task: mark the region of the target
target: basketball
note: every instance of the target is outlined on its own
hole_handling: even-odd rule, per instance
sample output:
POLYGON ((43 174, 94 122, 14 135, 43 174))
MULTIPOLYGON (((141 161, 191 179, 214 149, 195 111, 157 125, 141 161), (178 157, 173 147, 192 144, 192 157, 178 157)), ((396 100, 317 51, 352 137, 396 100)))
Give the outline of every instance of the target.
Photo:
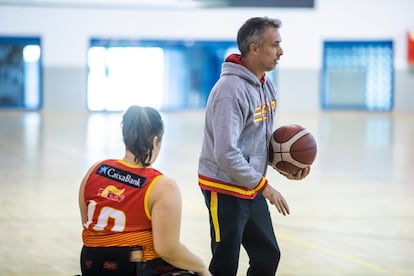
POLYGON ((317 151, 317 144, 312 134, 302 126, 297 124, 292 124, 279 127, 272 134, 269 146, 269 163, 278 171, 283 174, 295 174, 300 170, 309 166, 314 162, 317 151))

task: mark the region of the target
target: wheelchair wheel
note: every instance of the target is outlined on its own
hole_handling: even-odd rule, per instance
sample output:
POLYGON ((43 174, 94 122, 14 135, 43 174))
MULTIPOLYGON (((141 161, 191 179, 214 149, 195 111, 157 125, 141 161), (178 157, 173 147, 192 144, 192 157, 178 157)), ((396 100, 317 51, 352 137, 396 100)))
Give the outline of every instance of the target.
POLYGON ((196 273, 189 271, 178 271, 174 272, 170 272, 160 275, 161 276, 193 276, 197 275, 196 273))

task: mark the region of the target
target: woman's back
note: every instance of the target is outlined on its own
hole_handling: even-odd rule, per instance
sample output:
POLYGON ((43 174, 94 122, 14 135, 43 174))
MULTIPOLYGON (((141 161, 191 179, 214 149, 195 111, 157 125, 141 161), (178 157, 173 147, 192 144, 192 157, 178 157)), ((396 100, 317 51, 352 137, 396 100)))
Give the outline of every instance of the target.
POLYGON ((151 216, 148 206, 148 197, 152 187, 162 175, 160 172, 152 168, 146 168, 119 160, 108 159, 98 163, 91 171, 86 180, 84 191, 84 199, 85 203, 88 207, 87 213, 88 215, 83 232, 83 241, 86 246, 142 246, 144 255, 144 262, 158 257, 153 247, 151 216))

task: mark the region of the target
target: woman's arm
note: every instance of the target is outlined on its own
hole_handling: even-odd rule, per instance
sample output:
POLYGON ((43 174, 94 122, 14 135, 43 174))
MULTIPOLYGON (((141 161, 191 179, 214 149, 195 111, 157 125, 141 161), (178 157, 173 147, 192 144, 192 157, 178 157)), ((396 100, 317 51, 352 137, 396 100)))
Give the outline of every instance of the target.
POLYGON ((84 200, 84 192, 86 183, 89 176, 93 169, 96 165, 97 163, 90 167, 90 168, 83 178, 79 189, 79 208, 82 222, 82 226, 87 220, 87 206, 84 200))
POLYGON ((160 257, 175 267, 193 271, 203 276, 207 275, 211 275, 202 260, 188 249, 180 240, 181 212, 181 195, 178 187, 174 180, 163 176, 154 186, 151 192, 149 200, 149 206, 152 218, 153 236, 155 250, 160 257))

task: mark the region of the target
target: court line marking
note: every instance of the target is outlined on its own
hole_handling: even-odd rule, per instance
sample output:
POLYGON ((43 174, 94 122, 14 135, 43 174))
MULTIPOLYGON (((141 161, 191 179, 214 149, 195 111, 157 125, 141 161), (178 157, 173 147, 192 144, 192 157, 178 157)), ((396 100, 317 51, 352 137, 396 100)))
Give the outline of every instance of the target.
POLYGON ((362 266, 372 271, 379 273, 393 273, 393 275, 402 275, 395 271, 391 271, 383 267, 365 260, 344 253, 336 250, 321 246, 317 244, 296 237, 285 232, 278 232, 278 237, 285 240, 298 244, 305 247, 311 248, 318 251, 337 258, 362 266))

